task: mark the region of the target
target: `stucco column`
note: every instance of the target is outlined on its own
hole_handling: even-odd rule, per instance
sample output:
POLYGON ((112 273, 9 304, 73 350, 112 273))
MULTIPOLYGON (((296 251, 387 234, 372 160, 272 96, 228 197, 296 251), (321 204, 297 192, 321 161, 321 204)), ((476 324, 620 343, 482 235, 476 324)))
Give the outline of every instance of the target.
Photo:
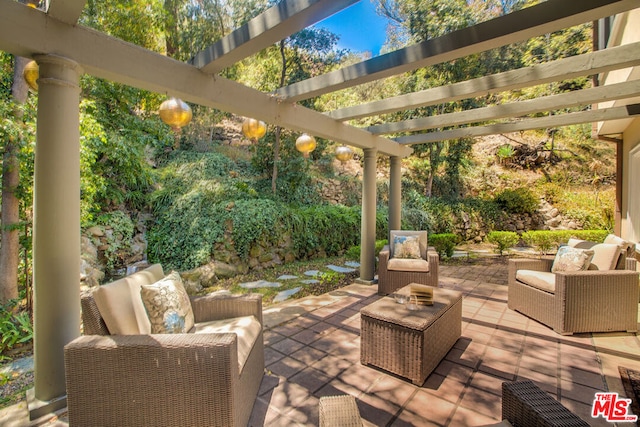
POLYGON ((389 205, 388 224, 389 232, 392 230, 401 230, 401 158, 397 156, 390 156, 390 174, 389 197, 389 205))
POLYGON ((66 406, 66 395, 63 346, 80 335, 80 298, 79 294, 80 262, 80 155, 79 132, 79 79, 82 71, 78 64, 68 59, 52 55, 35 56, 39 66, 37 124, 34 173, 33 240, 34 328, 34 347, 35 387, 28 392, 29 413, 32 420, 66 406))
POLYGON ((377 163, 376 159, 377 149, 364 149, 364 164, 363 179, 362 202, 361 235, 360 277, 360 282, 369 283, 373 282, 375 274, 375 250, 376 228, 376 171, 377 163))

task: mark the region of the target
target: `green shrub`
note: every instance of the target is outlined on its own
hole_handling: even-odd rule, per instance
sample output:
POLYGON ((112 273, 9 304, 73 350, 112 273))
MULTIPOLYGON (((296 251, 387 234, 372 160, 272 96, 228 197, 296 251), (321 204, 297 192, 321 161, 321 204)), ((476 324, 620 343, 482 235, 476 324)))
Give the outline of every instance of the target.
POLYGON ((527 188, 520 187, 522 188, 510 189, 506 189, 496 195, 494 199, 495 203, 507 213, 516 214, 535 213, 538 207, 538 198, 527 188))
POLYGON ((558 247, 561 243, 566 242, 565 234, 547 230, 535 230, 522 233, 522 238, 527 244, 536 248, 540 251, 541 254, 547 254, 553 247, 558 247))
POLYGON ((125 213, 121 211, 114 211, 99 216, 96 220, 97 224, 110 228, 110 232, 106 234, 108 246, 105 251, 105 255, 107 262, 107 268, 111 270, 118 267, 122 267, 127 256, 130 250, 130 243, 134 233, 134 224, 130 217, 125 213))
POLYGON ((519 235, 515 232, 505 231, 491 231, 487 236, 487 241, 497 245, 497 250, 501 256, 505 250, 516 245, 520 239, 519 235))
POLYGON ((33 336, 33 329, 28 311, 16 311, 17 301, 13 300, 5 304, 0 306, 0 332, 2 337, 0 343, 0 360, 5 359, 4 353, 14 348, 19 344, 26 343, 32 340, 33 336))
POLYGON ((441 234, 434 234, 430 236, 428 240, 430 245, 434 246, 437 253, 443 258, 449 258, 453 256, 454 250, 456 245, 459 241, 459 237, 452 233, 443 233, 441 234))
MULTIPOLYGON (((345 256, 347 259, 359 261, 361 253, 361 245, 356 245, 351 247, 345 252, 345 256)), ((376 240, 375 245, 375 256, 377 257, 384 246, 388 244, 388 240, 385 239, 381 240, 376 240)))
POLYGON ((536 230, 534 231, 529 231, 522 234, 522 238, 526 243, 539 249, 542 254, 549 252, 552 248, 556 248, 565 243, 571 238, 593 241, 601 243, 609 232, 606 230, 536 230))

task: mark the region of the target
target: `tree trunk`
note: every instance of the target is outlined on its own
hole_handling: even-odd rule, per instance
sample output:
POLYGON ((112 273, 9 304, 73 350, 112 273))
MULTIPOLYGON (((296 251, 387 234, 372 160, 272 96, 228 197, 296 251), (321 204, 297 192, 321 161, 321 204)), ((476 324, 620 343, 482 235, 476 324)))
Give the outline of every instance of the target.
MULTIPOLYGON (((18 297, 19 234, 19 200, 16 194, 20 179, 19 175, 20 165, 18 155, 21 141, 11 140, 5 141, 5 149, 3 155, 1 216, 0 221, 1 236, 0 255, 0 304, 18 297)), ((25 67, 29 59, 15 56, 14 74, 12 88, 12 96, 15 104, 24 104, 28 94, 28 87, 22 76, 25 67)), ((20 109, 15 110, 15 120, 21 120, 23 115, 20 109)))
MULTIPOLYGON (((274 145, 274 157, 273 161, 272 184, 272 191, 275 196, 276 193, 276 186, 278 171, 277 164, 279 160, 280 140, 281 130, 281 126, 276 127, 274 145)), ((287 65, 285 53, 285 41, 281 39, 280 44, 280 52, 282 60, 282 69, 280 79, 280 87, 284 86, 284 82, 286 77, 287 65)))

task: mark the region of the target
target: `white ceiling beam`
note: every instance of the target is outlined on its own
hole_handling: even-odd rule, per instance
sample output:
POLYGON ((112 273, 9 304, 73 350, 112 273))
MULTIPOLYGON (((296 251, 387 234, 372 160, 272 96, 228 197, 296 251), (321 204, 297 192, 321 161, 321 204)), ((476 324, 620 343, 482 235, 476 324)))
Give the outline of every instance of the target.
POLYGON ((629 10, 638 7, 638 0, 548 0, 539 4, 497 18, 401 49, 322 75, 299 82, 276 90, 274 95, 291 102, 298 101, 420 68, 448 61, 520 41, 629 10))
POLYGON ((272 7, 197 54, 190 60, 192 64, 208 73, 217 73, 230 66, 278 42, 283 39, 338 12, 361 0, 285 0, 272 7))
POLYGON ((468 138, 530 130, 551 128, 593 122, 626 119, 632 117, 640 116, 640 103, 625 106, 571 113, 539 118, 528 119, 512 123, 500 123, 483 126, 476 126, 407 136, 394 139, 399 143, 409 145, 427 143, 464 138, 468 138))
POLYGON ((51 17, 68 24, 74 25, 78 22, 87 0, 52 0, 48 3, 46 11, 51 17))
POLYGON ((551 111, 574 106, 585 105, 614 100, 634 97, 640 95, 640 80, 620 83, 574 91, 527 100, 520 101, 457 112, 373 126, 365 129, 375 135, 425 130, 471 123, 476 123, 495 120, 510 117, 518 117, 541 112, 551 111))
POLYGON ((245 116, 252 117, 296 131, 305 132, 341 143, 361 148, 376 148, 381 155, 405 157, 411 153, 412 149, 385 138, 373 135, 361 129, 346 125, 325 115, 299 105, 282 103, 273 97, 239 83, 205 73, 193 66, 81 26, 72 26, 53 19, 41 12, 25 6, 13 0, 0 0, 0 51, 31 58, 35 54, 52 54, 61 56, 78 62, 88 74, 115 82, 158 93, 166 93, 190 102, 245 116))
POLYGON ((378 115, 466 99, 510 90, 514 90, 546 83, 588 75, 593 75, 617 69, 640 65, 640 41, 632 44, 625 45, 536 65, 452 84, 433 88, 355 106, 335 110, 326 114, 333 118, 343 121, 378 115))

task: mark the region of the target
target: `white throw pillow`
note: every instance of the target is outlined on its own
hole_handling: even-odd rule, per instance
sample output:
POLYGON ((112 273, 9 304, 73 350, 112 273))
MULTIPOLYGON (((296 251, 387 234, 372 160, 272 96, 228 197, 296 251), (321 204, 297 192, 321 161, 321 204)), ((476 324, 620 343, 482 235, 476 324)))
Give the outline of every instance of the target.
POLYGON ((594 250, 580 249, 569 246, 561 246, 558 250, 553 263, 551 270, 553 273, 561 271, 569 272, 572 271, 582 271, 588 268, 594 255, 594 250))
POLYGON ((151 324, 151 334, 174 333, 187 333, 194 325, 194 317, 189 297, 183 285, 179 273, 172 271, 163 279, 153 284, 141 286, 141 296, 151 324))

